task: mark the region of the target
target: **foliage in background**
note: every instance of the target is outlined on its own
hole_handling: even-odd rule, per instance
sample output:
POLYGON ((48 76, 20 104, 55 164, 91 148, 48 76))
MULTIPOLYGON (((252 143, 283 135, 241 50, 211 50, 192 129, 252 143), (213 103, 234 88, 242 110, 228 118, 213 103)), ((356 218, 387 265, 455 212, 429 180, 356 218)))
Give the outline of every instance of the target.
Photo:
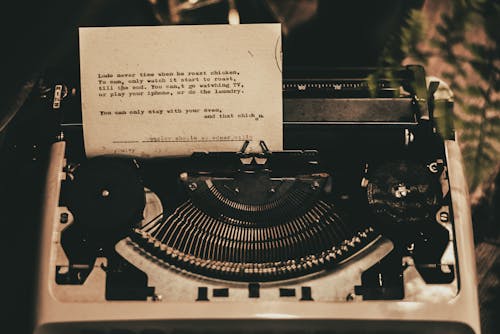
POLYGON ((452 116, 455 127, 459 133, 470 188, 472 192, 485 178, 490 175, 494 167, 500 160, 500 35, 500 2, 483 0, 450 0, 448 9, 440 15, 440 21, 436 24, 429 21, 424 10, 411 10, 399 34, 390 38, 380 61, 381 65, 399 65, 407 58, 426 66, 431 58, 440 60, 443 64, 438 73, 428 73, 442 78, 447 81, 454 93, 455 112, 452 116), (430 34, 434 36, 429 40, 425 40, 430 34))

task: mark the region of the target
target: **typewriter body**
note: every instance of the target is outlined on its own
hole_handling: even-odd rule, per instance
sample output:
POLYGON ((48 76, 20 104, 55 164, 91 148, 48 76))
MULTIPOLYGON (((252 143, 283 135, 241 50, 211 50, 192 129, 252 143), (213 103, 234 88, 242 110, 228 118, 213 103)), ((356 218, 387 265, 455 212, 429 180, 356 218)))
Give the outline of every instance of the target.
POLYGON ((109 157, 85 158, 78 112, 78 91, 59 82, 44 91, 48 104, 58 116, 60 136, 52 145, 44 198, 35 333, 215 333, 238 332, 405 333, 479 333, 474 253, 468 196, 459 148, 454 136, 443 137, 436 129, 439 101, 434 101, 426 85, 424 69, 415 65, 381 72, 368 69, 289 73, 283 81, 284 151, 272 153, 262 141, 262 153, 247 153, 243 142, 240 152, 194 152, 191 157, 143 159, 109 157))

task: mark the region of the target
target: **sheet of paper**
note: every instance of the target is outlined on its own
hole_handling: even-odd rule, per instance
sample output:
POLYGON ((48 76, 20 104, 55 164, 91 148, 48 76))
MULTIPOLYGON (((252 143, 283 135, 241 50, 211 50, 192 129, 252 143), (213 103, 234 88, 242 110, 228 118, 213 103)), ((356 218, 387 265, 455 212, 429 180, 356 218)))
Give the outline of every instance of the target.
POLYGON ((249 25, 234 25, 79 28, 82 113, 85 148, 87 156, 114 155, 141 157, 176 156, 188 155, 195 151, 238 151, 246 140, 252 140, 248 150, 259 151, 258 141, 263 139, 271 150, 282 150, 281 28, 279 24, 253 24, 249 25))

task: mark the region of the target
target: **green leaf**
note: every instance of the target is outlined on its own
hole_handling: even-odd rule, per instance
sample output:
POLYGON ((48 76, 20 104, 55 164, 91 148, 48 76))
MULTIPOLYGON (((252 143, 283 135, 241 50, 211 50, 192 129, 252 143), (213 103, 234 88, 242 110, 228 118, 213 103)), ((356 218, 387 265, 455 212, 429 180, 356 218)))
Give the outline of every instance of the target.
POLYGON ((500 111, 500 100, 494 100, 492 101, 488 104, 487 109, 492 109, 498 111, 500 111))
MULTIPOLYGON (((496 117, 489 118, 485 121, 488 123, 489 127, 490 134, 488 135, 496 137, 500 132, 500 117, 496 117)), ((499 139, 496 140, 499 140, 500 138, 499 139)))
POLYGON ((485 169, 487 169, 492 166, 495 161, 495 160, 491 155, 482 153, 480 156, 479 161, 479 182, 481 182, 482 177, 485 173, 484 174, 485 169))
POLYGON ((480 60, 485 60, 489 58, 491 54, 492 49, 489 47, 485 45, 476 43, 465 43, 462 45, 474 55, 472 56, 474 56, 480 60))
POLYGON ((461 65, 457 63, 456 71, 462 76, 465 77, 467 76, 467 72, 465 70, 461 65))
POLYGON ((469 134, 473 133, 475 137, 479 137, 479 132, 480 124, 476 122, 477 123, 470 122, 465 122, 465 124, 469 125, 462 128, 460 128, 460 133, 469 134))
POLYGON ((449 86, 455 93, 465 93, 465 88, 456 82, 456 81, 452 81, 449 86))
POLYGON ((441 74, 442 78, 448 80, 448 81, 452 81, 455 77, 455 74, 452 72, 446 71, 441 74))
POLYGON ((436 31, 445 39, 447 40, 449 37, 450 33, 448 29, 446 29, 446 27, 442 25, 437 25, 436 27, 436 31))
POLYGON ((464 107, 464 110, 467 114, 472 115, 479 116, 483 116, 484 112, 484 108, 480 107, 476 105, 468 105, 464 107))
POLYGON ((446 13, 441 13, 440 17, 443 22, 443 25, 446 26, 450 26, 454 23, 453 22, 450 16, 446 13))
POLYGON ((483 80, 488 81, 490 77, 494 71, 494 68, 491 63, 489 63, 482 61, 471 61, 469 62, 472 68, 480 75, 483 80))
POLYGON ((490 127, 487 132, 489 138, 492 138, 496 142, 500 142, 499 137, 500 139, 500 126, 498 125, 494 125, 496 126, 490 126, 490 127))
POLYGON ((429 42, 431 46, 440 51, 445 50, 446 50, 450 47, 449 46, 445 41, 435 38, 431 38, 431 39, 429 42))
POLYGON ((454 125, 455 129, 463 129, 464 127, 464 121, 455 115, 454 120, 454 125))
POLYGON ((463 121, 462 123, 463 127, 459 129, 465 133, 470 133, 472 132, 477 133, 479 130, 481 125, 479 122, 473 121, 463 121))
POLYGON ((489 146, 483 148, 483 152, 484 156, 488 156, 491 161, 494 162, 499 154, 498 150, 494 148, 490 143, 489 146))
POLYGON ((461 142, 464 143, 468 143, 472 141, 477 141, 478 137, 478 134, 474 132, 466 133, 462 132, 459 137, 461 142))
POLYGON ((492 146, 490 142, 486 140, 482 140, 484 141, 481 144, 481 149, 480 153, 484 155, 488 155, 487 151, 491 151, 496 152, 496 149, 492 146))
POLYGON ((457 59, 453 53, 448 53, 448 52, 443 55, 443 59, 449 64, 455 67, 456 67, 457 72, 459 72, 459 65, 457 59))
POLYGON ((485 92, 484 91, 481 87, 477 86, 467 86, 466 89, 467 96, 468 95, 472 97, 483 97, 485 96, 485 92))
POLYGON ((493 41, 497 41, 497 47, 500 40, 500 30, 498 27, 498 19, 500 16, 500 2, 496 1, 488 1, 485 5, 483 10, 484 14, 484 25, 485 31, 488 37, 493 41))
POLYGON ((500 92, 500 80, 495 80, 493 84, 493 89, 498 92, 499 90, 500 92))
POLYGON ((465 38, 463 34, 459 33, 454 33, 449 36, 447 40, 448 44, 452 46, 452 47, 457 44, 462 44, 462 43, 464 39, 465 38))
POLYGON ((458 119, 456 119, 455 122, 455 127, 458 129, 462 132, 472 132, 479 131, 480 127, 480 123, 478 122, 474 122, 458 119), (458 122, 456 121, 459 120, 458 122))
MULTIPOLYGON (((498 127, 500 131, 500 118, 492 118, 488 120, 488 122, 491 128, 493 128, 498 127)), ((499 139, 500 141, 500 138, 499 139)))
POLYGON ((471 144, 467 143, 463 143, 459 137, 459 141, 463 144, 461 146, 462 150, 462 154, 464 161, 469 162, 467 163, 471 164, 471 162, 475 160, 476 156, 476 153, 475 146, 471 144))
POLYGON ((463 105, 464 102, 461 96, 457 95, 454 95, 453 99, 455 100, 453 101, 460 105, 463 105))

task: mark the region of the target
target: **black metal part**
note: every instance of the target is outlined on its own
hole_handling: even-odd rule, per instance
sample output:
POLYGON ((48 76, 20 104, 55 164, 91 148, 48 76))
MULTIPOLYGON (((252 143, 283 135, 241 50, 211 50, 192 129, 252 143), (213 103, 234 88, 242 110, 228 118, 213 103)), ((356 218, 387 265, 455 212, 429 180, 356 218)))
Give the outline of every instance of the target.
POLYGON ((258 283, 249 283, 248 286, 248 293, 249 291, 248 297, 251 298, 260 298, 260 284, 258 283))
POLYGON ((279 296, 282 297, 294 297, 296 296, 296 292, 294 288, 279 288, 279 296))
POLYGON ((234 161, 240 153, 194 154, 194 162, 202 164, 201 172, 194 170, 198 165, 191 162, 192 169, 181 177, 181 184, 185 187, 186 198, 162 220, 137 229, 131 237, 146 251, 170 264, 189 271, 221 279, 241 281, 274 281, 303 275, 333 266, 360 250, 378 235, 364 220, 346 221, 332 203, 327 190, 329 175, 317 160, 317 153, 310 151, 284 151, 245 155, 256 160, 263 158, 269 160, 264 162, 255 161, 242 168, 246 164, 238 160, 236 170, 219 169, 221 162, 214 157, 221 157, 228 161, 234 161), (311 174, 295 174, 307 170, 311 174))
POLYGON ((57 284, 64 285, 80 285, 84 283, 91 272, 95 268, 93 267, 94 261, 88 265, 84 265, 56 266, 56 275, 55 280, 57 284))
POLYGON ((410 98, 390 98, 364 99, 360 98, 338 99, 326 98, 322 99, 310 98, 302 98, 294 100, 290 99, 284 100, 284 107, 287 111, 284 115, 284 120, 285 124, 304 123, 308 124, 349 123, 371 123, 375 124, 380 123, 405 125, 414 127, 417 123, 415 106, 412 102, 410 98))
MULTIPOLYGON (((249 173, 261 170, 267 170, 274 175, 289 176, 294 176, 300 174, 310 174, 320 171, 318 162, 319 156, 317 150, 291 150, 276 152, 266 151, 267 147, 260 153, 247 153, 241 150, 237 152, 196 152, 192 154, 186 171, 190 176, 191 174, 198 175, 216 175, 221 177, 232 176, 244 171, 249 173)), ((243 147, 246 148, 246 141, 243 147)))
POLYGON ((106 300, 144 300, 154 296, 155 287, 148 287, 148 278, 146 274, 131 264, 118 254, 114 252, 107 255, 107 265, 105 269, 106 273, 106 287, 105 296, 106 300))
POLYGON ((68 222, 69 216, 67 212, 64 212, 60 214, 60 223, 62 224, 66 224, 68 222))
POLYGON ((304 287, 301 287, 301 301, 311 301, 315 300, 312 298, 312 291, 311 287, 306 286, 302 286, 304 287))
POLYGON ((196 301, 209 301, 208 296, 208 288, 206 287, 198 287, 198 292, 196 301))
POLYGON ((449 231, 437 222, 434 222, 427 224, 425 229, 421 230, 415 240, 412 255, 415 262, 415 266, 426 283, 435 284, 444 284, 452 282, 455 276, 454 271, 454 266, 441 264, 441 259, 450 241, 449 231))
MULTIPOLYGON (((419 86, 425 88, 425 78, 417 78, 415 73, 419 71, 421 67, 417 66, 408 66, 400 69, 378 68, 343 68, 314 70, 302 71, 299 69, 289 69, 284 73, 283 88, 283 95, 284 99, 302 98, 362 98, 366 99, 389 98, 407 98, 410 92, 406 87, 419 86)), ((356 113, 354 113, 352 121, 356 121, 356 113)))
MULTIPOLYGON (((61 232, 61 244, 69 261, 69 267, 56 267, 56 284, 83 284, 92 271, 98 256, 107 258, 106 277, 106 300, 144 300, 153 295, 155 289, 147 286, 148 276, 114 252, 114 245, 131 231, 132 227, 140 221, 145 204, 145 197, 142 183, 135 164, 130 160, 103 158, 97 158, 88 160, 81 164, 63 184, 62 200, 72 213, 75 221, 61 232)), ((67 214, 60 217, 61 224, 67 222, 67 214)))
POLYGON ((398 160, 381 163, 368 176, 367 197, 369 205, 376 218, 377 225, 385 235, 394 240, 402 243, 413 240, 416 235, 423 229, 428 222, 432 222, 439 205, 440 198, 442 198, 438 175, 431 173, 425 164, 407 160, 398 160))
POLYGON ((189 177, 185 182, 189 192, 192 204, 214 218, 225 220, 234 224, 243 223, 248 226, 258 227, 276 225, 304 214, 323 196, 322 192, 329 175, 325 173, 312 176, 305 175, 292 178, 271 178, 270 173, 265 171, 258 171, 254 173, 241 173, 233 178, 223 178, 200 176, 189 177))
POLYGON ((95 237, 91 234, 88 234, 79 224, 72 224, 61 233, 61 245, 65 252, 71 266, 75 265, 77 266, 86 265, 92 268, 98 252, 101 247, 99 241, 100 237, 95 237))
POLYGON ((333 148, 336 142, 349 142, 348 147, 352 150, 361 150, 369 152, 377 152, 381 146, 394 151, 406 145, 405 131, 410 130, 418 141, 421 133, 420 128, 426 128, 426 136, 432 131, 432 125, 424 71, 421 66, 408 66, 400 69, 389 68, 323 69, 319 71, 287 71, 283 81, 284 133, 284 144, 286 149, 294 149, 303 147, 314 148, 320 150, 333 148))
POLYGON ((212 292, 213 297, 229 297, 229 289, 227 288, 214 288, 212 292))
POLYGON ((67 191, 66 204, 75 217, 75 224, 79 225, 87 232, 95 236, 100 236, 108 242, 112 242, 119 238, 135 224, 141 220, 145 204, 145 197, 143 185, 134 162, 130 160, 105 158, 95 158, 86 161, 79 166, 73 174, 74 180, 67 180, 67 191))
POLYGON ((404 297, 403 266, 401 253, 395 249, 380 261, 367 270, 363 272, 361 277, 362 283, 360 286, 355 286, 355 294, 363 296, 363 300, 396 300, 405 298, 404 297))
POLYGON ((420 162, 404 160, 381 163, 369 177, 370 181, 367 188, 368 202, 376 218, 377 226, 382 230, 384 235, 390 238, 394 243, 396 249, 401 253, 409 249, 408 253, 413 257, 416 268, 427 283, 441 284, 453 282, 454 276, 454 267, 441 264, 441 259, 450 240, 449 231, 434 219, 443 199, 439 178, 444 168, 442 160, 426 165, 420 162))

